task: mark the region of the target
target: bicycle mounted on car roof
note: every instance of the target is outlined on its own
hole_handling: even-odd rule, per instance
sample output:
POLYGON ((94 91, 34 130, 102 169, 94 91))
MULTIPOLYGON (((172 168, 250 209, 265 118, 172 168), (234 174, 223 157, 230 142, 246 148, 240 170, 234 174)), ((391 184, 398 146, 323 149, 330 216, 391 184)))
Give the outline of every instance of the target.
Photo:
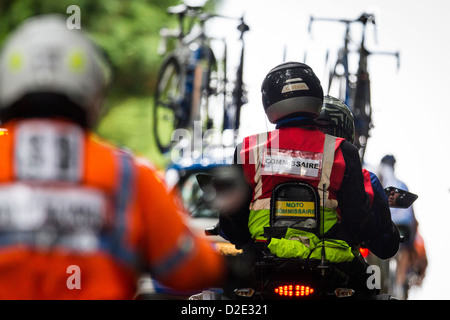
POLYGON ((160 33, 162 41, 158 50, 161 55, 167 53, 166 42, 168 38, 178 39, 174 51, 169 52, 162 65, 159 72, 154 100, 153 126, 156 143, 162 153, 168 152, 172 145, 171 136, 174 130, 180 128, 193 129, 195 121, 200 121, 203 132, 213 127, 213 115, 209 109, 209 100, 214 96, 223 95, 223 115, 222 130, 229 129, 235 129, 239 128, 240 109, 246 102, 246 94, 243 81, 244 44, 243 34, 250 29, 245 23, 243 17, 237 18, 203 12, 203 7, 195 7, 182 4, 168 8, 169 14, 177 15, 179 27, 175 30, 161 29, 160 33), (225 40, 211 37, 205 34, 205 23, 212 18, 221 18, 239 20, 240 41, 242 45, 241 54, 230 102, 227 86, 228 82, 227 73, 227 46, 225 40), (219 65, 211 45, 211 40, 220 40, 224 43, 223 64, 221 72, 219 70, 219 65), (185 18, 191 18, 185 31, 185 18))
POLYGON ((355 118, 355 144, 358 148, 361 160, 363 161, 368 139, 370 136, 370 131, 373 127, 372 118, 371 93, 370 82, 368 67, 368 57, 373 54, 394 55, 397 59, 397 70, 399 67, 399 52, 374 52, 367 49, 365 44, 366 30, 366 26, 370 23, 376 26, 374 14, 366 13, 362 13, 360 17, 351 20, 335 18, 319 18, 311 16, 307 32, 311 33, 312 23, 315 21, 325 21, 336 22, 345 24, 344 42, 343 47, 339 49, 337 59, 329 74, 328 83, 328 93, 329 95, 333 84, 337 83, 339 93, 337 97, 348 105, 351 109, 355 118), (359 58, 356 74, 350 73, 349 61, 350 45, 352 42, 350 31, 351 25, 356 23, 362 24, 362 35, 356 51, 359 58))

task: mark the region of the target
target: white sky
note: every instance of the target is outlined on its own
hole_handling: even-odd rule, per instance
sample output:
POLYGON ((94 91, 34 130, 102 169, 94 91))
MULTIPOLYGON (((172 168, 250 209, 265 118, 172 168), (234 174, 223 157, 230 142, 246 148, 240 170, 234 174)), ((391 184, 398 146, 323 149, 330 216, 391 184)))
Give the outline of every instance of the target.
MULTIPOLYGON (((400 68, 397 72, 396 58, 384 56, 372 56, 369 61, 372 89, 373 122, 375 126, 371 133, 366 153, 366 160, 369 165, 377 165, 384 154, 393 153, 397 160, 396 171, 397 177, 405 181, 411 191, 419 195, 414 207, 427 248, 429 265, 423 287, 412 292, 412 299, 449 299, 450 295, 445 285, 450 285, 446 265, 450 262, 448 251, 448 231, 450 227, 450 209, 446 206, 450 197, 450 171, 445 169, 450 162, 450 146, 447 140, 450 135, 450 108, 446 90, 450 73, 449 42, 447 38, 449 30, 448 14, 450 7, 450 2, 439 0, 418 1, 402 0, 381 0, 377 1, 359 0, 318 0, 314 1, 292 0, 223 0, 223 4, 219 9, 220 13, 237 16, 245 12, 245 18, 251 29, 246 35, 245 83, 247 84, 249 103, 243 107, 241 133, 245 135, 260 132, 273 127, 266 120, 261 103, 260 86, 264 77, 270 69, 283 61, 283 51, 286 46, 287 60, 303 61, 304 53, 308 52, 307 64, 311 66, 326 87, 324 63, 326 50, 330 49, 330 54, 335 54, 343 41, 344 26, 320 21, 313 25, 312 37, 306 32, 310 14, 316 17, 357 18, 363 11, 375 12, 378 29, 378 43, 374 43, 372 28, 368 29, 367 48, 374 51, 400 51, 400 68)), ((225 32, 229 41, 230 58, 239 48, 236 40, 239 33, 233 31, 234 23, 223 22, 215 32, 225 32)), ((359 30, 355 29, 355 40, 359 40, 359 30)), ((236 61, 231 60, 228 65, 232 66, 236 61)))

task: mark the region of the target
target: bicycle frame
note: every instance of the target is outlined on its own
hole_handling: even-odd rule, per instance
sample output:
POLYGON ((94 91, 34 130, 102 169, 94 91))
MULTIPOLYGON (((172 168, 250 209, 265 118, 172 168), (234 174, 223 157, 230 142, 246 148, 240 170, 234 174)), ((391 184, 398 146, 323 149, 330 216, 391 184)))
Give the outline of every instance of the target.
POLYGON ((222 130, 229 129, 237 129, 239 125, 240 108, 246 101, 243 80, 243 69, 244 49, 243 34, 250 29, 244 22, 243 18, 238 18, 206 13, 202 11, 203 7, 192 7, 183 4, 173 7, 169 7, 168 12, 178 16, 178 28, 173 30, 165 28, 160 29, 161 40, 158 53, 166 56, 160 69, 155 95, 154 124, 154 130, 157 146, 163 154, 170 150, 171 144, 167 139, 169 124, 173 129, 184 128, 190 130, 194 129, 196 121, 201 120, 201 133, 214 127, 214 122, 219 118, 214 118, 210 106, 220 106, 223 110, 222 130), (234 84, 231 102, 229 98, 227 72, 227 45, 224 38, 219 39, 206 35, 205 24, 210 18, 223 18, 241 21, 238 27, 242 44, 241 57, 234 84), (223 42, 224 51, 222 60, 223 68, 219 65, 211 45, 211 41, 219 40, 223 42), (172 50, 167 54, 167 38, 175 38, 177 42, 172 50), (211 98, 223 93, 223 103, 211 104, 211 98))
POLYGON ((370 131, 373 127, 372 120, 372 114, 370 84, 370 80, 368 68, 368 56, 375 54, 381 54, 394 55, 397 59, 399 68, 399 53, 379 52, 372 52, 368 50, 365 45, 366 35, 366 28, 369 23, 376 25, 374 14, 363 13, 359 18, 353 20, 330 18, 316 18, 311 16, 308 28, 310 34, 313 21, 325 21, 342 23, 346 26, 343 47, 339 50, 338 57, 333 69, 330 73, 328 81, 328 95, 334 80, 339 77, 337 70, 340 65, 345 70, 343 75, 345 84, 345 89, 340 91, 338 98, 346 103, 352 111, 355 119, 355 139, 354 143, 358 148, 361 160, 363 161, 368 138, 370 137, 370 131), (362 23, 362 35, 358 47, 357 53, 359 57, 358 66, 355 76, 356 80, 352 80, 353 75, 350 71, 349 64, 349 56, 350 52, 349 45, 352 41, 351 36, 351 25, 357 23, 362 23))
POLYGON ((201 12, 201 7, 191 7, 182 4, 168 9, 169 13, 178 15, 179 28, 171 31, 164 28, 160 31, 164 45, 160 47, 159 53, 164 54, 166 49, 165 43, 168 37, 174 37, 178 39, 176 46, 172 54, 182 66, 187 66, 183 73, 186 77, 181 81, 185 84, 182 92, 183 100, 181 105, 183 112, 183 119, 189 119, 191 123, 199 118, 200 107, 202 92, 205 89, 207 97, 211 94, 209 86, 209 74, 210 70, 203 70, 204 64, 210 69, 210 64, 214 63, 215 58, 209 43, 209 39, 206 35, 205 30, 205 22, 213 16, 201 12), (183 30, 186 17, 191 19, 187 31, 183 30), (205 64, 200 62, 204 59, 209 62, 205 64), (204 80, 202 76, 206 76, 204 80))
POLYGON ((243 74, 244 59, 245 53, 245 49, 244 36, 245 32, 249 31, 249 27, 244 21, 244 17, 240 17, 240 23, 237 29, 240 31, 240 35, 239 39, 241 43, 241 50, 239 64, 236 72, 236 76, 234 86, 232 93, 232 99, 231 103, 225 106, 224 113, 223 130, 231 129, 234 130, 239 128, 240 124, 240 112, 243 105, 247 103, 246 92, 244 87, 243 74))

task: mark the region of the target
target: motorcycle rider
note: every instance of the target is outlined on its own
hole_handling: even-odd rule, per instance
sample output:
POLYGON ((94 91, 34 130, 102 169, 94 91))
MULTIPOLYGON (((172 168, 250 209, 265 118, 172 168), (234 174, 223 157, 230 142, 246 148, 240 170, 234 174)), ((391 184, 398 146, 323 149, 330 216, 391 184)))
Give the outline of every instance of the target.
MULTIPOLYGON (((339 249, 327 248, 329 262, 342 262, 355 260, 351 249, 357 247, 361 242, 370 240, 376 233, 368 197, 364 188, 361 164, 356 147, 344 139, 326 135, 319 130, 314 120, 319 116, 323 101, 323 91, 319 80, 308 65, 297 62, 288 62, 277 66, 268 73, 262 84, 262 100, 265 112, 270 122, 276 124, 276 130, 247 137, 237 146, 234 162, 242 171, 248 185, 247 207, 232 215, 221 215, 219 223, 220 227, 229 240, 237 246, 244 248, 244 252, 256 252, 257 256, 268 250, 275 255, 283 257, 283 253, 289 250, 289 243, 295 238, 282 240, 273 238, 269 241, 264 235, 264 227, 269 226, 270 200, 274 187, 286 181, 298 181, 307 182, 318 190, 325 204, 323 209, 325 213, 324 233, 325 239, 333 239, 334 244, 339 243, 339 249), (267 157, 282 159, 287 154, 293 155, 295 160, 321 164, 310 172, 308 176, 281 166, 276 171, 263 164, 267 157)), ((308 238, 301 250, 289 252, 289 256, 320 259, 320 250, 307 246, 315 241, 310 234, 301 234, 300 238, 308 238)))
MULTIPOLYGON (((418 224, 417 220, 415 216, 413 207, 412 206, 406 209, 391 208, 391 213, 394 221, 398 224, 407 226, 408 230, 408 236, 402 244, 407 247, 411 247, 413 243, 417 229, 418 224)), ((380 179, 385 186, 390 186, 402 189, 408 191, 408 188, 406 184, 395 176, 395 166, 396 160, 394 156, 390 154, 383 156, 380 162, 378 169, 380 179)))
POLYGON ((0 119, 4 128, 0 137, 0 214, 0 299, 130 299, 135 295, 136 281, 142 266, 150 268, 151 274, 167 286, 181 290, 222 285, 227 273, 225 259, 215 252, 207 241, 192 234, 186 225, 164 184, 150 163, 112 145, 94 134, 93 129, 99 117, 108 79, 108 67, 102 54, 81 30, 68 30, 64 16, 44 15, 27 20, 12 34, 3 47, 0 58, 0 119))
MULTIPOLYGON (((373 213, 376 219, 376 225, 377 235, 365 243, 369 250, 381 259, 388 259, 394 256, 398 251, 400 240, 398 229, 392 220, 387 196, 383 187, 379 179, 373 172, 363 169, 364 183, 366 191, 369 197, 373 213)), ((355 131, 354 118, 352 113, 348 106, 340 100, 331 96, 325 96, 323 106, 317 121, 323 128, 324 133, 343 138, 350 142, 354 143, 355 131)))

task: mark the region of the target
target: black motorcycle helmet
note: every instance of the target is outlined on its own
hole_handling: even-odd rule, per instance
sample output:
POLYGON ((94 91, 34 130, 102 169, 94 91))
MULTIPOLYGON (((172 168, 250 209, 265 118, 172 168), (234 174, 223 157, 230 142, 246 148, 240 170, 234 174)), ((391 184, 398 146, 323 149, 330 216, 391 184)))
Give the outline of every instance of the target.
POLYGON ((307 116, 315 119, 319 116, 323 101, 323 90, 319 80, 309 66, 305 64, 297 62, 288 62, 279 65, 274 68, 268 73, 263 82, 261 90, 264 109, 268 118, 271 123, 276 123, 281 120, 298 116, 307 116))
POLYGON ((343 138, 352 143, 354 143, 355 131, 354 118, 352 113, 348 106, 340 100, 331 96, 326 95, 324 99, 323 105, 319 116, 316 121, 325 129, 323 131, 326 133, 334 136, 343 138))

